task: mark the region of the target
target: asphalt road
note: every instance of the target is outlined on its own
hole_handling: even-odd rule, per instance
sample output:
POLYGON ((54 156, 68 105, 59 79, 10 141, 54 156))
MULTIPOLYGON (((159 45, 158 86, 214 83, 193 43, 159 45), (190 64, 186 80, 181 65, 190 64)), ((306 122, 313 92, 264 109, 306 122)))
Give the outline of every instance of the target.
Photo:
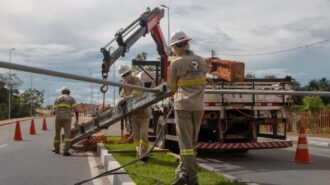
POLYGON ((330 148, 325 148, 310 146, 309 147, 310 158, 316 163, 306 164, 302 164, 291 162, 295 155, 295 146, 290 148, 284 149, 252 150, 249 151, 245 154, 234 154, 222 153, 204 154, 199 157, 198 161, 203 165, 213 170, 229 176, 229 177, 239 179, 244 182, 248 182, 266 185, 329 185, 330 167, 330 148))
MULTIPOLYGON (((69 157, 64 157, 51 152, 54 134, 54 118, 48 118, 47 121, 48 131, 42 131, 42 119, 36 119, 35 123, 37 135, 29 135, 30 121, 21 122, 21 128, 23 141, 14 141, 13 138, 15 128, 15 124, 0 127, 0 185, 57 185, 71 185, 75 183, 89 178, 100 173, 94 169, 98 167, 93 153, 73 153, 73 156, 69 157)), ((86 183, 86 185, 102 184, 100 180, 92 182, 86 183)))

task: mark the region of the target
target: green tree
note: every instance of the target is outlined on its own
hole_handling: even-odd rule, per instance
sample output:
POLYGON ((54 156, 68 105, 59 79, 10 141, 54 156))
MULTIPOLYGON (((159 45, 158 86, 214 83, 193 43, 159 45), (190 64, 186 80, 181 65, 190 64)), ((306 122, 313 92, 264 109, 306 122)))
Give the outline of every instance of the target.
MULTIPOLYGON (((140 61, 146 61, 147 59, 147 53, 143 52, 139 54, 135 57, 135 60, 140 61)), ((156 69, 156 67, 154 66, 146 66, 143 68, 147 71, 155 71, 156 69)), ((138 72, 143 71, 136 65, 134 65, 133 64, 132 69, 134 72, 138 72)))
MULTIPOLYGON (((300 82, 293 78, 292 78, 291 82, 293 89, 293 90, 298 91, 302 90, 302 88, 300 82)), ((303 103, 303 97, 301 96, 293 96, 292 99, 294 104, 297 105, 302 105, 303 103)))
POLYGON ((276 79, 276 76, 274 75, 267 75, 263 78, 268 79, 276 79))
POLYGON ((305 96, 303 99, 304 106, 304 110, 309 112, 312 113, 316 113, 320 111, 321 109, 325 108, 325 106, 321 98, 320 97, 312 96, 305 96))
POLYGON ((248 72, 245 76, 246 79, 256 79, 256 75, 250 72, 248 72))
POLYGON ((14 90, 17 90, 19 86, 23 84, 23 81, 19 79, 19 78, 15 73, 11 73, 7 72, 9 73, 0 74, 0 81, 5 82, 7 89, 11 88, 13 91, 17 92, 19 92, 14 90))
MULTIPOLYGON (((330 91, 330 84, 329 80, 326 79, 326 78, 322 78, 318 80, 311 80, 303 89, 303 90, 312 91, 330 91)), ((330 97, 321 97, 324 103, 328 105, 330 104, 330 97)))
POLYGON ((8 99, 9 94, 9 90, 11 90, 11 113, 12 117, 16 117, 15 114, 16 114, 15 110, 17 109, 16 99, 18 98, 19 94, 18 88, 23 82, 19 79, 17 75, 13 73, 4 73, 0 74, 0 119, 4 119, 8 117, 8 111, 9 97, 8 99))
POLYGON ((35 114, 37 108, 40 108, 42 105, 44 100, 44 96, 43 92, 40 91, 36 89, 27 89, 29 90, 25 90, 22 94, 21 92, 20 99, 20 107, 24 113, 26 109, 30 109, 30 115, 32 110, 32 114, 35 114))

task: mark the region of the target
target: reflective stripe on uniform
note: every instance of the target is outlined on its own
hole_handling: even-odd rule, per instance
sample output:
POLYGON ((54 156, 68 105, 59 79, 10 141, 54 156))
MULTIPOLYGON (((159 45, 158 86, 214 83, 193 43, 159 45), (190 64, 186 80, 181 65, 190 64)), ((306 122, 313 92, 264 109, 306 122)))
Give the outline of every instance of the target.
POLYGON ((139 90, 133 90, 132 93, 132 95, 139 95, 143 94, 143 92, 139 90))
POLYGON ((69 109, 73 107, 73 105, 67 104, 56 104, 55 103, 54 108, 69 108, 69 109))
POLYGON ((176 84, 172 81, 168 80, 167 82, 167 86, 168 85, 170 89, 175 89, 176 88, 176 84))
POLYGON ((54 143, 60 143, 62 141, 58 140, 54 140, 54 143))
POLYGON ((127 91, 122 90, 120 93, 120 97, 125 97, 129 95, 125 92, 127 91))
POLYGON ((70 138, 64 138, 64 142, 71 142, 73 140, 70 138))
POLYGON ((178 87, 192 86, 197 85, 202 85, 206 84, 206 79, 205 77, 201 77, 201 78, 192 79, 188 79, 186 80, 182 79, 178 80, 178 87))
POLYGON ((149 142, 145 141, 141 139, 140 142, 140 144, 144 146, 145 149, 148 149, 149 147, 149 142))
POLYGON ((180 150, 180 155, 183 156, 191 156, 195 154, 194 151, 194 149, 182 149, 184 150, 180 150))

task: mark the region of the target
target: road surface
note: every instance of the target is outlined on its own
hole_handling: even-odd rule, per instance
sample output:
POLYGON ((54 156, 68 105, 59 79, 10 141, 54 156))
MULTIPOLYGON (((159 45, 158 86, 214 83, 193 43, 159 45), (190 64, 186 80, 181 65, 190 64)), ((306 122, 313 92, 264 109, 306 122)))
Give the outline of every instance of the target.
POLYGON ((244 182, 248 182, 266 185, 329 185, 330 167, 330 148, 326 148, 311 146, 309 148, 310 158, 316 163, 306 164, 302 164, 291 162, 295 155, 296 146, 290 148, 284 149, 252 150, 249 151, 245 154, 238 154, 218 153, 203 155, 199 156, 198 161, 209 169, 216 171, 229 176, 229 177, 239 179, 244 182))
MULTIPOLYGON (((42 119, 36 119, 35 124, 37 135, 29 135, 30 125, 31 121, 24 121, 20 123, 23 141, 14 141, 13 139, 15 127, 15 124, 0 127, 0 185, 57 185, 72 185, 78 182, 92 177, 102 172, 102 166, 99 166, 99 159, 95 157, 96 153, 73 153, 73 156, 69 157, 64 157, 51 152, 54 134, 54 118, 48 118, 47 123, 48 131, 42 131, 42 119)), ((110 184, 103 178, 85 184, 88 185, 110 184)))

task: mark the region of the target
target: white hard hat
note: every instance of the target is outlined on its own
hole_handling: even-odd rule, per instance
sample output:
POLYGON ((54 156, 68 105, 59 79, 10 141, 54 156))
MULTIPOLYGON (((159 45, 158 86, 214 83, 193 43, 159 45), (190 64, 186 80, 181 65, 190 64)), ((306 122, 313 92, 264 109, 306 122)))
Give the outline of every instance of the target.
POLYGON ((70 89, 64 86, 63 86, 61 90, 62 91, 70 91, 70 89))
POLYGON ((182 31, 176 31, 172 33, 171 37, 171 41, 170 46, 172 46, 178 43, 191 40, 191 38, 190 38, 182 31))
POLYGON ((119 75, 122 76, 127 73, 131 71, 131 67, 129 65, 125 64, 124 64, 120 66, 118 70, 119 75))

